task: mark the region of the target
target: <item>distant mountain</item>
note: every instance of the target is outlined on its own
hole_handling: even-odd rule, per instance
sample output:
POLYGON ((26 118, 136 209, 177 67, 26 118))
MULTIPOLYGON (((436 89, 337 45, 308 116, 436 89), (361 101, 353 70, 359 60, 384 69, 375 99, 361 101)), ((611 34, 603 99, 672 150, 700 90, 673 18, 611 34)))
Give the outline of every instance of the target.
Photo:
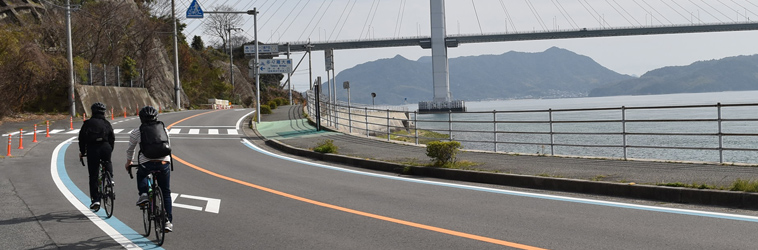
MULTIPOLYGON (((450 77, 450 90, 454 99, 469 101, 492 99, 584 97, 594 88, 634 78, 610 70, 600 65, 590 58, 564 49, 554 47, 538 53, 510 52, 499 55, 489 55, 462 57, 449 59, 450 77)), ((353 102, 367 104, 372 103, 370 93, 376 93, 375 104, 393 104, 416 103, 420 101, 429 101, 433 99, 432 65, 430 57, 423 57, 416 61, 411 61, 399 55, 390 59, 382 59, 365 63, 343 71, 337 75, 338 99, 347 101, 347 94, 341 87, 343 81, 351 81, 351 98, 353 102)))
POLYGON ((635 95, 682 93, 758 90, 758 55, 744 56, 729 57, 718 60, 701 61, 685 66, 678 66, 666 67, 650 71, 638 78, 626 80, 613 84, 596 88, 590 92, 590 96, 635 95))

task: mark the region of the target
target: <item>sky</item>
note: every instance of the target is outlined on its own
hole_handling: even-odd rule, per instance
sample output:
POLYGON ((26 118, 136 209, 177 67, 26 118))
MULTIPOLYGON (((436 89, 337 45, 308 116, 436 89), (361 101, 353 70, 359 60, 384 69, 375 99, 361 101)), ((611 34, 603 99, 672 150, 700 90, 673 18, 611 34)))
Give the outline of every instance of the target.
MULTIPOLYGON (((758 22, 758 2, 753 0, 524 0, 445 0, 447 36, 577 30, 582 28, 593 29, 754 22, 758 22)), ((270 44, 311 41, 316 42, 404 38, 430 35, 429 0, 326 0, 320 1, 294 0, 197 0, 203 11, 210 11, 219 6, 228 6, 240 11, 258 8, 258 34, 260 42, 270 44)), ((758 54, 758 31, 725 32, 549 40, 464 44, 448 49, 448 58, 490 54, 499 55, 510 51, 529 52, 541 52, 551 47, 559 47, 590 57, 603 66, 618 73, 639 76, 651 70, 667 66, 683 66, 699 61, 718 59, 734 56, 758 54)), ((363 63, 400 55, 411 60, 431 55, 431 50, 415 47, 405 47, 339 50, 334 52, 336 73, 363 63)), ((185 13, 192 0, 176 0, 176 15, 188 25, 184 33, 191 40, 193 36, 201 36, 208 46, 219 39, 204 34, 203 19, 185 19, 185 13)), ((310 85, 306 58, 293 76, 293 90, 306 91, 310 85)), ((312 57, 313 75, 325 78, 324 51, 314 51, 312 57)), ((254 27, 253 16, 244 15, 239 34, 253 41, 254 27)), ((292 53, 294 65, 303 57, 305 53, 292 53)), ((338 78, 337 83, 351 80, 338 78)))

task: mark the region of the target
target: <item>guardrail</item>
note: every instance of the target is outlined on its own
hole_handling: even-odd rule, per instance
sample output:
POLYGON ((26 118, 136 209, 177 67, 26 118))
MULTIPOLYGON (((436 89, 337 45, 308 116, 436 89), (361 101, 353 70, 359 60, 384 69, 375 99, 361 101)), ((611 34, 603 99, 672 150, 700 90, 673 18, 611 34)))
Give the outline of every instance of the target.
MULTIPOLYGON (((322 125, 347 133, 406 141, 418 144, 431 140, 453 140, 461 142, 466 149, 529 154, 587 156, 620 159, 653 159, 660 160, 758 164, 758 108, 758 104, 733 104, 627 107, 496 111, 477 111, 461 113, 421 114, 403 107, 392 108, 388 107, 350 106, 343 102, 333 105, 325 101, 320 102, 322 125), (419 135, 419 129, 443 134, 444 138, 419 135), (397 131, 406 131, 392 134, 397 131)), ((316 118, 313 92, 309 92, 307 113, 312 117, 316 118)), ((329 100, 325 96, 320 100, 329 100)))

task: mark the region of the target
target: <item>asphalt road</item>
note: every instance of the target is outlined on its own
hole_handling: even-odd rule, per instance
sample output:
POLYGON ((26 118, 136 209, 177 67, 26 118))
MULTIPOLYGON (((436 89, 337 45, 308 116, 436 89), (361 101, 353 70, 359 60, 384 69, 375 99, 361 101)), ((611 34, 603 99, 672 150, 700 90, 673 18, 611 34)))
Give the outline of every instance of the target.
MULTIPOLYGON (((360 170, 349 166, 334 166, 291 157, 264 146, 259 138, 246 138, 240 128, 237 135, 228 133, 239 125, 249 110, 189 111, 163 114, 158 118, 179 131, 171 135, 173 152, 176 160, 171 182, 175 200, 173 233, 168 234, 163 248, 170 249, 514 249, 754 249, 758 247, 754 235, 758 227, 758 217, 726 212, 711 212, 706 209, 687 210, 597 199, 588 199, 507 188, 392 175, 360 170)), ((79 164, 76 142, 70 143, 71 135, 55 135, 16 157, 4 158, 0 164, 0 209, 0 249, 76 249, 137 247, 154 248, 151 239, 141 238, 142 226, 140 210, 134 205, 137 198, 136 184, 123 170, 128 133, 118 133, 113 157, 117 198, 114 218, 104 219, 104 213, 90 214, 82 202, 81 190, 87 190, 86 169, 79 164), (74 193, 71 201, 63 195, 68 192, 74 193)), ((136 118, 114 120, 114 128, 127 131, 140 125, 136 118)))

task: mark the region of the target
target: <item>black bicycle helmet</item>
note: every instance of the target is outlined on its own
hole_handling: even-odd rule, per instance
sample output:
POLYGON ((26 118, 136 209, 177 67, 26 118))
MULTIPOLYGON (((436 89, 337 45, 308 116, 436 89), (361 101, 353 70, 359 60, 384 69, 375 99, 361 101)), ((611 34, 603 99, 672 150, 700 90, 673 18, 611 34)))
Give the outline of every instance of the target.
POLYGON ((102 103, 98 102, 96 102, 91 106, 91 110, 93 114, 104 114, 106 111, 106 105, 102 103))
POLYGON ((146 106, 141 109, 139 113, 140 120, 143 124, 144 123, 157 120, 158 112, 154 107, 150 106, 146 106))

